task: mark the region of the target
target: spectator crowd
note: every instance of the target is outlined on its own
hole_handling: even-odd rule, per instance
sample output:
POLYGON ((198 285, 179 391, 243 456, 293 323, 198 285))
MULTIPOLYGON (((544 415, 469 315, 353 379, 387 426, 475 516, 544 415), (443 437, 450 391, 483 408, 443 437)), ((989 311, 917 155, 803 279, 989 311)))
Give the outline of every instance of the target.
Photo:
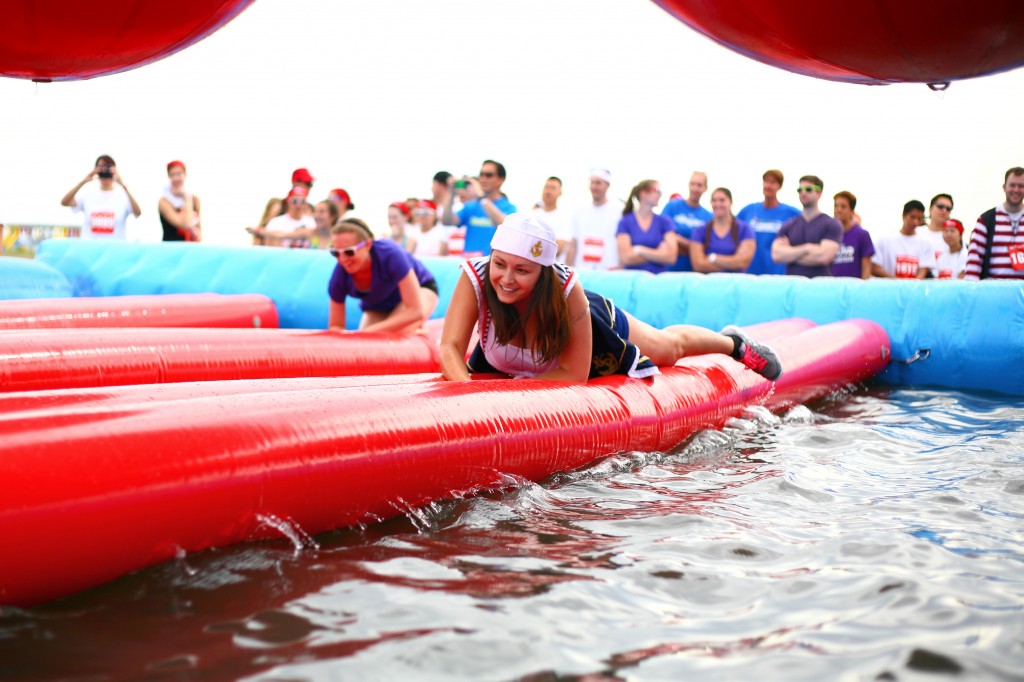
MULTIPOLYGON (((557 261, 579 270, 639 269, 656 274, 681 271, 909 279, 1024 279, 1024 232, 1019 228, 1024 208, 1024 166, 1007 169, 1001 186, 1006 200, 976 218, 968 235, 964 222, 953 217, 955 203, 950 193, 937 193, 927 204, 912 198, 903 207, 899 229, 874 237, 860 225, 855 194, 845 189, 832 194, 832 211, 829 215, 823 178, 810 174, 798 178, 795 205, 779 198, 786 181, 781 170, 765 170, 762 179, 763 200, 734 210, 731 190, 721 186, 710 191, 708 209, 702 202, 709 189, 707 174, 693 172, 685 195, 673 194, 664 205, 660 182, 646 178, 632 186, 624 203, 608 195, 614 178, 608 169, 592 168, 589 179, 590 202, 572 213, 559 206, 563 182, 553 175, 545 180, 538 201, 528 207, 515 205, 502 190, 507 174, 504 164, 488 159, 482 163, 478 175, 457 177, 443 170, 433 175, 430 196, 396 199, 387 208, 387 230, 378 233, 363 223, 369 240, 385 240, 414 256, 451 256, 465 259, 488 254, 495 230, 509 214, 530 214, 551 228, 557 240, 557 261)), ((247 228, 255 245, 295 248, 333 249, 333 229, 351 218, 354 203, 346 189, 331 189, 323 200, 313 202, 315 178, 306 168, 295 169, 286 195, 269 199, 257 224, 247 228)), ((109 155, 99 156, 90 172, 63 197, 61 203, 83 214, 82 239, 125 239, 127 217, 142 213, 109 155)), ((157 204, 164 241, 202 241, 201 201, 186 188, 187 166, 177 159, 167 164, 168 181, 157 204)))

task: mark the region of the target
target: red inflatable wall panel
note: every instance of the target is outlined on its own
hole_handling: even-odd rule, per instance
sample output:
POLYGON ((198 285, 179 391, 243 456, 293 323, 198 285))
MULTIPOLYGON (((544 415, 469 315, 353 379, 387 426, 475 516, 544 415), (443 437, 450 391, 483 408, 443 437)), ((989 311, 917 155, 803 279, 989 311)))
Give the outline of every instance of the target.
POLYGON ((278 317, 275 305, 268 297, 257 294, 228 295, 209 293, 195 294, 134 295, 126 296, 12 300, 0 301, 0 330, 100 327, 187 327, 278 328, 278 317))
POLYGON ((751 404, 776 409, 815 398, 880 371, 888 359, 888 340, 881 327, 866 321, 845 321, 773 340, 787 371, 774 385, 723 355, 688 359, 649 380, 608 377, 584 385, 498 379, 451 383, 412 377, 386 384, 387 377, 330 380, 321 379, 244 382, 248 389, 230 393, 225 382, 170 385, 163 399, 135 387, 28 393, 0 399, 0 475, 7 491, 0 501, 0 604, 30 605, 57 598, 180 554, 241 541, 278 535, 267 518, 285 520, 311 534, 362 521, 386 518, 429 501, 508 484, 509 476, 538 480, 618 451, 669 451, 698 429, 719 426, 751 404))

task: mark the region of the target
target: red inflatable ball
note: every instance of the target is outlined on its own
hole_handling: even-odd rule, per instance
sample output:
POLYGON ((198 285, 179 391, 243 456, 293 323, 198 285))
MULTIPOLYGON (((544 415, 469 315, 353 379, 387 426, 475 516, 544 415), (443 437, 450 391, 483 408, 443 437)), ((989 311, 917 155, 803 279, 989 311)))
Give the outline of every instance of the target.
POLYGON ((85 79, 121 72, 161 59, 191 45, 217 30, 251 4, 254 0, 176 0, 169 2, 150 0, 114 0, 104 3, 93 3, 80 0, 7 0, 0 10, 4 35, 0 45, 0 75, 43 82, 85 79))
POLYGON ((816 78, 862 84, 914 83, 945 84, 951 81, 994 74, 1024 65, 1024 6, 1016 0, 987 0, 978 3, 959 0, 849 0, 845 2, 812 3, 802 0, 654 0, 673 16, 715 41, 739 53, 775 67, 816 78))

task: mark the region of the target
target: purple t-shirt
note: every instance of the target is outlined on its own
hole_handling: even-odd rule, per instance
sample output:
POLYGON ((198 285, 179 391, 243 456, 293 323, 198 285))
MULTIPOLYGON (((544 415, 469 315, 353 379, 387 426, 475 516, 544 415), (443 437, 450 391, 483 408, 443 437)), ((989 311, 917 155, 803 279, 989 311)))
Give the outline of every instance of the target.
POLYGON ((858 224, 853 224, 849 230, 844 232, 842 244, 833 263, 832 270, 834 276, 853 277, 858 278, 862 277, 862 259, 874 255, 875 251, 870 234, 858 224))
MULTIPOLYGON (((652 222, 648 230, 643 230, 638 224, 635 213, 631 212, 624 216, 619 222, 616 234, 628 234, 631 238, 633 245, 645 246, 656 249, 664 240, 666 235, 675 234, 675 226, 671 218, 658 214, 653 214, 652 222)), ((648 261, 642 264, 625 266, 626 269, 640 269, 656 274, 667 271, 670 266, 648 261)))
POLYGON ((709 223, 699 227, 694 228, 691 234, 691 241, 704 245, 707 230, 711 230, 711 236, 704 254, 709 255, 713 253, 723 255, 734 255, 738 249, 739 243, 745 240, 756 240, 756 236, 752 227, 744 221, 736 219, 738 242, 733 242, 731 229, 724 237, 718 235, 713 229, 709 223))
POLYGON ((388 312, 394 309, 401 301, 401 296, 398 286, 399 282, 406 277, 410 270, 414 271, 421 286, 434 280, 433 276, 421 262, 396 243, 388 240, 374 240, 370 248, 371 268, 371 291, 361 291, 356 288, 353 278, 340 264, 336 265, 329 282, 328 291, 330 298, 335 302, 344 303, 346 295, 360 299, 361 310, 388 312))
MULTIPOLYGON (((838 245, 843 243, 843 228, 840 222, 824 214, 820 214, 810 221, 806 221, 802 214, 789 220, 779 229, 778 236, 788 238, 791 245, 796 246, 808 243, 819 243, 824 240, 835 241, 838 245)), ((832 269, 831 264, 822 266, 807 266, 791 263, 786 266, 786 275, 800 275, 809 277, 824 276, 832 276, 832 269)))

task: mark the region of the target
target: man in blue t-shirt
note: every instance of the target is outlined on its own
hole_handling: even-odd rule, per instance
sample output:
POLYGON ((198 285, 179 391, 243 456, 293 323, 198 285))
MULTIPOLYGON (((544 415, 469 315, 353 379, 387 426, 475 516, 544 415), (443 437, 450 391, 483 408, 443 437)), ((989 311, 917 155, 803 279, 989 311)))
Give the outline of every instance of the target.
POLYGON ((774 262, 771 256, 771 246, 781 226, 787 221, 800 214, 800 210, 792 206, 780 203, 777 197, 778 192, 783 186, 784 176, 780 170, 772 169, 763 173, 763 189, 764 201, 747 205, 737 215, 738 219, 748 223, 754 228, 757 240, 754 258, 747 272, 751 274, 785 274, 785 267, 774 262))
POLYGON ((442 222, 447 225, 462 226, 466 228, 464 255, 470 257, 490 254, 490 242, 498 225, 502 223, 507 214, 515 213, 517 209, 500 190, 506 178, 506 171, 504 165, 492 160, 485 160, 482 165, 478 178, 464 176, 460 182, 465 182, 476 198, 467 201, 457 213, 453 212, 452 207, 454 193, 449 194, 444 210, 442 222))
POLYGON ((785 265, 787 274, 811 277, 832 276, 832 264, 843 242, 843 225, 838 221, 822 213, 818 207, 823 189, 823 181, 817 176, 807 175, 800 178, 798 190, 800 202, 803 208, 800 214, 786 222, 780 229, 771 247, 771 257, 777 263, 785 265))
POLYGON ((703 226, 713 218, 713 214, 699 204, 702 195, 707 191, 707 175, 702 172, 696 171, 692 174, 689 184, 689 196, 685 199, 671 199, 662 211, 662 215, 670 218, 675 224, 678 254, 677 261, 669 270, 673 271, 693 271, 689 256, 690 235, 693 229, 703 226))

